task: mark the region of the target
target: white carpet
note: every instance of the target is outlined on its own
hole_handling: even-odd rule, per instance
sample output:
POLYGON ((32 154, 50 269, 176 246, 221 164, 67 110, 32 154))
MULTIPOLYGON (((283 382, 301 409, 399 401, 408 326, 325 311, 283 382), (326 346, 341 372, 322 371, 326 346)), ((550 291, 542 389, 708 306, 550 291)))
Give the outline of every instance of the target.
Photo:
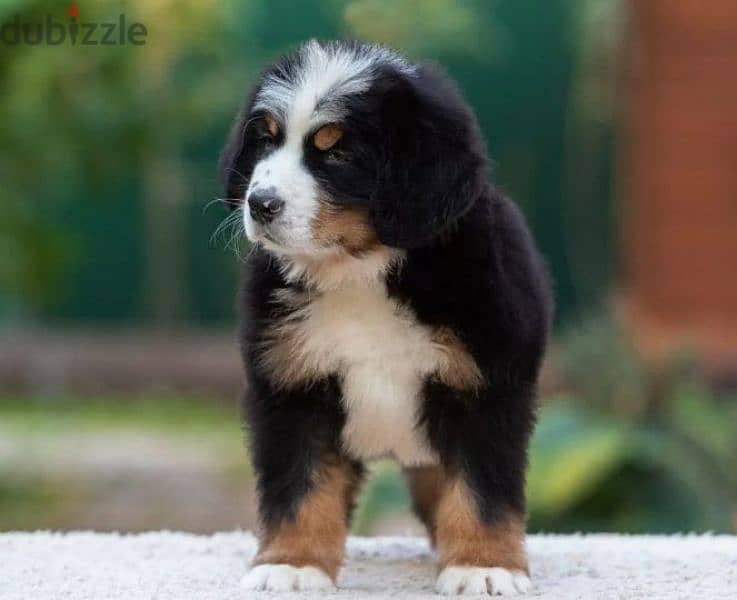
MULTIPOLYGON (((245 533, 224 533, 209 537, 166 532, 129 535, 82 533, 0 533, 0 599, 7 600, 86 599, 218 600, 271 597, 275 594, 244 592, 237 586, 256 547, 252 536, 245 533)), ((535 588, 530 597, 549 599, 653 599, 662 598, 737 599, 737 537, 733 536, 549 536, 533 535, 527 539, 535 588)), ((412 538, 352 538, 348 546, 348 559, 339 580, 340 592, 333 597, 358 598, 432 598, 435 569, 426 541, 412 538)), ((288 594, 293 598, 322 597, 316 595, 288 594)))

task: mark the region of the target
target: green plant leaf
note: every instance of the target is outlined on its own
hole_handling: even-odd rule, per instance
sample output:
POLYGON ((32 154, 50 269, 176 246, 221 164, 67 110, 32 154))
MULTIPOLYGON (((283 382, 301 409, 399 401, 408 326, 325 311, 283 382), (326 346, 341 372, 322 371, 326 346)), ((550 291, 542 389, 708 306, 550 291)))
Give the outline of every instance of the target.
POLYGON ((630 457, 631 447, 628 441, 628 430, 621 425, 603 423, 564 406, 554 406, 544 410, 537 433, 532 443, 531 462, 528 478, 528 492, 531 510, 551 514, 560 513, 576 503, 598 486, 614 470, 619 467, 630 457))

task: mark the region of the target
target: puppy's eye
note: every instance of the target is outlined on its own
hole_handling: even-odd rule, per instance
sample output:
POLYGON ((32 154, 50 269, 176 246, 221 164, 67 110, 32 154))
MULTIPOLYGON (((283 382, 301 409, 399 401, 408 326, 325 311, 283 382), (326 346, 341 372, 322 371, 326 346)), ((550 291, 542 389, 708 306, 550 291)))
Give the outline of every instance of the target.
POLYGON ((276 137, 279 131, 277 122, 274 118, 269 115, 264 116, 264 121, 266 125, 266 128, 271 137, 276 137))
POLYGON ((329 151, 342 138, 343 132, 342 128, 335 124, 330 124, 321 128, 314 134, 313 143, 316 148, 321 151, 329 151))
POLYGON ((252 119, 249 123, 249 129, 253 138, 262 142, 268 143, 273 141, 279 136, 279 127, 277 122, 271 115, 263 115, 252 119))

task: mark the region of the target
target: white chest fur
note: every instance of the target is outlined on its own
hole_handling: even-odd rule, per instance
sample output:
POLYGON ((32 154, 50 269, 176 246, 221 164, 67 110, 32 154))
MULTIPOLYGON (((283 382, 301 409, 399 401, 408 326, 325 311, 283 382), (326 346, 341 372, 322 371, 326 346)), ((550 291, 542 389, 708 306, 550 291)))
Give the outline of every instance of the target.
POLYGON ((342 442, 349 455, 362 459, 392 456, 403 465, 433 464, 437 459, 429 445, 424 430, 417 422, 422 382, 427 375, 436 371, 444 355, 433 342, 431 330, 417 322, 410 310, 389 298, 384 284, 349 286, 327 291, 311 299, 286 323, 279 327, 280 344, 288 344, 288 357, 281 353, 279 362, 291 361, 292 377, 300 378, 299 373, 320 377, 337 373, 340 378, 347 421, 342 434, 342 442))

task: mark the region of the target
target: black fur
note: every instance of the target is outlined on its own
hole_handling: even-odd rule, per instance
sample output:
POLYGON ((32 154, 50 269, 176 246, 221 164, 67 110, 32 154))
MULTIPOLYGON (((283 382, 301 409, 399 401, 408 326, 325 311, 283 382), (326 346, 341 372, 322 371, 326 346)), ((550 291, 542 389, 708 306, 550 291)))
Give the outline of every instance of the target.
POLYGON ((514 206, 489 187, 450 234, 425 247, 409 251, 405 267, 389 283, 390 292, 413 308, 421 322, 450 327, 464 341, 483 373, 486 385, 479 393, 459 392, 430 379, 425 383, 422 415, 432 443, 445 465, 465 473, 467 481, 476 492, 480 512, 488 522, 512 509, 518 513, 524 512, 524 485, 528 440, 534 424, 537 378, 546 342, 552 307, 547 275, 520 214, 514 206))
POLYGON ((485 152, 475 119, 453 85, 433 66, 423 63, 414 78, 385 76, 386 80, 378 82, 382 99, 380 110, 383 136, 382 152, 377 166, 378 180, 372 195, 372 210, 373 223, 381 241, 390 246, 405 248, 417 248, 432 242, 437 235, 453 223, 470 208, 486 186, 485 165, 485 152))
MULTIPOLYGON (((330 157, 305 148, 305 164, 337 203, 367 207, 381 242, 407 250, 405 263, 387 278, 388 292, 413 310, 420 323, 449 327, 464 342, 486 378, 482 390, 461 393, 430 378, 425 382, 421 416, 434 449, 448 468, 462 474, 476 496, 481 516, 489 523, 509 511, 524 512, 524 478, 528 441, 534 424, 537 381, 553 309, 548 276, 520 212, 494 188, 488 179, 484 146, 474 116, 451 83, 434 67, 420 64, 412 77, 389 64, 380 66, 371 89, 346 99, 345 135, 330 157)), ((297 391, 279 392, 258 365, 259 343, 264 328, 279 316, 271 299, 274 290, 300 285, 286 282, 273 259, 257 248, 246 265, 242 303, 242 341, 248 384, 244 405, 261 496, 260 513, 267 524, 292 516, 299 502, 310 489, 315 470, 324 460, 347 460, 340 448, 340 434, 345 421, 339 378, 330 377, 297 391)), ((220 164, 229 199, 241 199, 257 159, 271 150, 259 141, 259 115, 252 115, 253 94, 234 128, 220 164)), ((298 70, 298 60, 293 55, 272 69, 298 70)), ((351 465, 359 475, 362 467, 353 460, 351 465)))

